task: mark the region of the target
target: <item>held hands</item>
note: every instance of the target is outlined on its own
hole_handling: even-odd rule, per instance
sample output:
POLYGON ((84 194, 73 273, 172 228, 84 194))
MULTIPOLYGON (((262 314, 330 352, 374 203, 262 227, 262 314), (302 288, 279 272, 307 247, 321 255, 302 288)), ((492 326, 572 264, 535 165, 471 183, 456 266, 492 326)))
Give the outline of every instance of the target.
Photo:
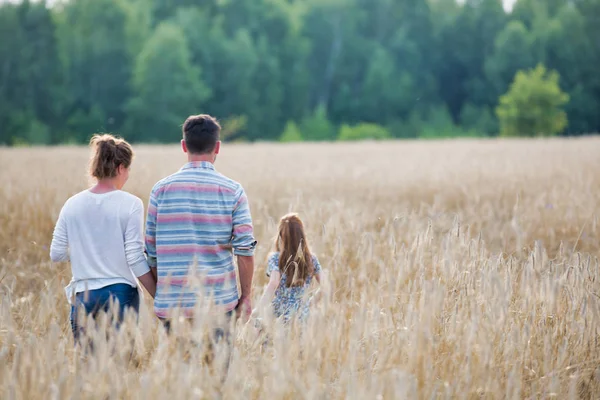
POLYGON ((244 323, 248 321, 253 310, 252 309, 252 303, 250 298, 248 297, 244 297, 240 298, 237 306, 236 307, 236 314, 237 318, 241 318, 244 323))

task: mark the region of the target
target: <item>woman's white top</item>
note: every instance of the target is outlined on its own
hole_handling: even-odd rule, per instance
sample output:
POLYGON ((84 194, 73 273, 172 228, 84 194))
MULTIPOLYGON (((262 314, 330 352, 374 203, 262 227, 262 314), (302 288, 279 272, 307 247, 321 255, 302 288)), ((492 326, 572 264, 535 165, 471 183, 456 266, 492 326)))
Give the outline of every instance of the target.
POLYGON ((68 199, 61 211, 54 232, 50 252, 50 256, 53 262, 70 261, 73 278, 64 290, 70 303, 75 293, 98 289, 112 284, 123 283, 137 287, 136 278, 150 271, 144 252, 143 235, 144 208, 141 199, 124 191, 117 190, 102 194, 98 194, 85 190, 68 199))

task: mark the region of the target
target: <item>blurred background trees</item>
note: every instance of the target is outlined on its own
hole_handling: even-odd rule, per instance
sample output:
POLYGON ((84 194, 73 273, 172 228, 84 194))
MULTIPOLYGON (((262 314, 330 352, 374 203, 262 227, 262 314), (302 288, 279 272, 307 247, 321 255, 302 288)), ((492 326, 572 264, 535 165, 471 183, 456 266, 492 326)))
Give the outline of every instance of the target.
POLYGON ((496 111, 499 121, 502 136, 551 136, 563 131, 567 124, 567 115, 561 108, 569 101, 569 96, 561 91, 559 84, 559 75, 554 71, 547 71, 545 67, 541 64, 529 71, 519 71, 507 94, 501 96, 499 105, 496 111))
POLYGON ((210 113, 229 123, 227 137, 238 140, 324 140, 399 137, 442 137, 492 135, 582 134, 600 132, 600 0, 518 0, 511 11, 506 11, 500 0, 227 0, 66 0, 50 1, 0 2, 0 144, 27 144, 85 143, 93 132, 115 132, 135 142, 177 142, 181 123, 190 113, 210 113), (538 63, 548 69, 539 76, 538 63))

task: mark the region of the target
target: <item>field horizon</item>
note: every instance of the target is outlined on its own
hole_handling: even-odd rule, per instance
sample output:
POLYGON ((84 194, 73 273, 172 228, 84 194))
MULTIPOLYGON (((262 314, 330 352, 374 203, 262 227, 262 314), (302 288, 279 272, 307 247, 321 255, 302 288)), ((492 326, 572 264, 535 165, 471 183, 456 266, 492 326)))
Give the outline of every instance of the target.
MULTIPOLYGON (((0 399, 77 398, 282 398, 432 398, 497 399, 546 398, 591 399, 600 397, 600 300, 598 222, 600 207, 600 136, 544 139, 478 139, 373 141, 350 143, 224 143, 215 165, 218 171, 241 183, 248 194, 257 241, 253 296, 256 303, 266 282, 265 265, 278 219, 288 211, 297 211, 305 222, 312 251, 319 256, 328 282, 303 334, 286 333, 276 323, 268 327, 273 338, 272 346, 263 349, 249 326, 237 326, 233 359, 224 385, 215 371, 200 362, 200 349, 192 349, 189 360, 174 339, 165 337, 159 330, 147 294, 138 326, 130 322, 118 338, 84 361, 73 348, 64 288, 70 278, 69 264, 51 264, 48 254, 53 227, 62 205, 72 195, 88 187, 86 146, 0 148, 0 399)), ((178 170, 187 161, 177 145, 133 145, 136 153, 126 190, 146 201, 154 182, 178 170)), ((206 330, 209 318, 197 330, 206 330)))

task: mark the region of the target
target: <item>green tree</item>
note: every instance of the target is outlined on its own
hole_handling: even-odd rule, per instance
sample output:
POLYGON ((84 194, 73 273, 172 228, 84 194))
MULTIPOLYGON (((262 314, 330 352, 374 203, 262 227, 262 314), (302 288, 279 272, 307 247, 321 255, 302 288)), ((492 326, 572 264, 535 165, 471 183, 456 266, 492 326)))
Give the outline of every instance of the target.
MULTIPOLYGON (((599 35, 594 38, 593 31, 594 27, 587 25, 591 18, 577 8, 569 4, 564 4, 550 21, 536 27, 536 34, 543 45, 543 54, 541 58, 546 66, 557 71, 560 75, 561 88, 570 95, 570 101, 565 107, 569 121, 567 128, 569 134, 576 134, 597 131, 600 126, 600 95, 600 73, 597 67, 600 63, 600 45, 598 45, 599 35)), ((600 5, 600 1, 595 1, 600 5)))
POLYGON ((190 54, 185 37, 181 29, 170 23, 161 23, 150 38, 136 60, 133 83, 134 88, 137 95, 127 104, 130 115, 128 126, 129 137, 133 140, 147 142, 152 141, 171 142, 178 136, 179 128, 187 116, 198 113, 201 105, 210 97, 210 89, 200 80, 200 70, 190 64, 190 54))
POLYGON ((9 144, 20 138, 23 141, 36 144, 47 144, 61 140, 58 135, 61 122, 59 114, 63 101, 63 95, 61 77, 61 65, 55 36, 56 31, 51 12, 44 2, 33 2, 26 0, 19 4, 6 4, 0 5, 0 80, 0 144, 9 144))
POLYGON ((500 101, 496 111, 500 124, 501 136, 546 136, 558 134, 567 126, 567 114, 561 109, 569 100, 569 96, 561 91, 559 84, 559 74, 554 71, 547 71, 545 67, 540 64, 534 69, 526 71, 519 71, 506 94, 500 97, 500 101))
POLYGON ((314 141, 321 141, 334 140, 336 136, 336 131, 334 125, 329 120, 324 106, 319 106, 313 114, 303 119, 300 124, 300 130, 305 140, 314 141))
POLYGON ((478 106, 471 103, 466 103, 461 111, 460 118, 460 124, 462 129, 475 132, 480 135, 484 135, 488 136, 497 135, 498 131, 498 122, 493 113, 493 108, 486 106, 478 106))
POLYGON ((130 85, 133 63, 133 59, 128 45, 132 42, 125 26, 129 21, 123 0, 74 0, 62 3, 56 12, 57 30, 66 88, 66 105, 61 115, 66 122, 68 135, 74 136, 81 142, 85 142, 92 133, 100 131, 121 131, 126 117, 126 104, 131 95, 130 85))
POLYGON ((223 121, 245 120, 243 127, 234 121, 228 140, 279 140, 288 121, 296 121, 305 140, 336 140, 336 126, 369 123, 385 126, 395 137, 428 137, 500 132, 494 110, 501 95, 507 92, 517 71, 529 69, 540 63, 559 74, 561 90, 570 96, 564 107, 569 122, 562 132, 568 135, 600 131, 600 26, 600 0, 518 0, 510 14, 503 10, 503 0, 207 0, 45 0, 0 1, 0 121, 0 144, 86 142, 90 134, 104 129, 138 140, 171 141, 168 131, 190 112, 208 112, 223 121), (176 28, 184 37, 165 39, 164 23, 176 28), (150 133, 141 129, 145 121, 163 121, 150 133), (171 64, 180 76, 174 78, 171 64))
POLYGON ((299 142, 303 141, 302 135, 297 125, 293 121, 289 121, 286 125, 285 129, 280 138, 280 142, 299 142))
POLYGON ((487 80, 491 84, 489 89, 493 92, 495 98, 506 92, 517 71, 535 67, 536 63, 534 52, 533 37, 522 22, 518 21, 511 21, 506 26, 496 37, 494 43, 494 52, 486 59, 484 67, 487 80))
POLYGON ((456 124, 453 119, 449 111, 445 105, 435 105, 421 115, 419 123, 417 126, 418 132, 418 137, 424 139, 432 139, 457 137, 478 136, 483 132, 477 132, 473 130, 466 130, 456 124))
MULTIPOLYGON (((434 27, 437 39, 437 47, 439 56, 432 66, 439 91, 439 95, 448 108, 454 121, 459 121, 460 113, 465 103, 471 103, 489 106, 494 106, 498 96, 489 90, 489 83, 485 74, 485 61, 494 51, 494 41, 498 33, 506 26, 507 18, 501 0, 465 0, 464 6, 458 6, 456 11, 448 13, 448 5, 446 1, 440 3, 438 8, 437 2, 432 1, 433 17, 437 23, 434 27)), ((434 105, 436 101, 430 101, 428 106, 434 105)))

